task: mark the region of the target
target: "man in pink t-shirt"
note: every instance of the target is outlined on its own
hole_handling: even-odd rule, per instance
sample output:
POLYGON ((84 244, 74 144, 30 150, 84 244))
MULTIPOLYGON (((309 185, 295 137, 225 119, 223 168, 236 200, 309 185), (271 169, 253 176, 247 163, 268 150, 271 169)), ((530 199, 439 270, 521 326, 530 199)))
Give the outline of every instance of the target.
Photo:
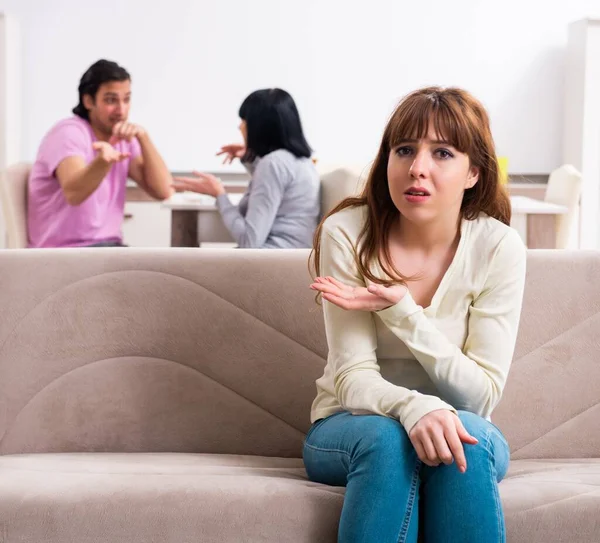
POLYGON ((126 187, 126 182, 129 177, 155 199, 167 199, 172 193, 172 178, 164 162, 145 130, 128 122, 131 92, 131 80, 127 71, 114 62, 100 60, 91 66, 81 78, 79 89, 80 102, 73 110, 74 116, 58 122, 44 137, 30 175, 28 186, 28 235, 30 247, 122 246, 121 228, 123 219, 126 187))

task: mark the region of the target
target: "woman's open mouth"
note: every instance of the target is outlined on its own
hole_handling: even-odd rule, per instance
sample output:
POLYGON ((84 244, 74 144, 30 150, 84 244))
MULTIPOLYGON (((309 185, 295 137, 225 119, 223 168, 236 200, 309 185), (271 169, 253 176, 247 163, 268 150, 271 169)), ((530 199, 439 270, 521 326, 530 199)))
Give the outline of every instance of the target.
POLYGON ((407 201, 411 203, 421 203, 426 201, 430 197, 430 193, 426 190, 422 188, 418 187, 411 187, 404 193, 407 201))

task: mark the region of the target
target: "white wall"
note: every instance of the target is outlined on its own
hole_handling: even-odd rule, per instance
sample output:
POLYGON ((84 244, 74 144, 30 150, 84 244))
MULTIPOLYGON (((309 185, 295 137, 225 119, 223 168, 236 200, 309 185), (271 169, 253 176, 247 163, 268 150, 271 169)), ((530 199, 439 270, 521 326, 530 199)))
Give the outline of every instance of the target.
POLYGON ((600 208, 600 20, 587 19, 578 21, 569 25, 569 42, 567 50, 564 120, 564 136, 563 161, 572 164, 582 173, 582 190, 579 222, 580 226, 580 247, 586 249, 599 248, 600 230, 600 223, 598 219, 600 208))
POLYGON ((241 1, 171 0, 151 9, 146 0, 106 0, 96 3, 73 0, 0 0, 0 10, 18 18, 22 39, 22 159, 31 160, 45 131, 75 105, 77 84, 82 72, 101 56, 118 61, 132 73, 134 96, 132 120, 147 127, 173 170, 212 169, 219 164, 213 155, 220 144, 239 139, 237 111, 242 99, 254 89, 277 85, 290 91, 299 105, 307 136, 317 155, 327 162, 338 160, 367 161, 373 156, 387 117, 398 99, 408 91, 426 84, 459 85, 472 91, 490 110, 499 155, 509 156, 511 173, 546 173, 560 164, 564 59, 568 22, 600 13, 599 0, 573 0, 566 2, 469 0, 414 2, 395 0, 307 0, 297 1, 265 0, 241 1))

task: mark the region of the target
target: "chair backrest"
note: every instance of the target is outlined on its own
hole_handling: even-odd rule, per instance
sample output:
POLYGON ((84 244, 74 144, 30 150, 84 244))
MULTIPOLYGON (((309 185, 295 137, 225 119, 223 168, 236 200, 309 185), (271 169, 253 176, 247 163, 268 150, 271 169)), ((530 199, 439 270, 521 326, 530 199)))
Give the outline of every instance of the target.
POLYGON ((368 167, 353 165, 348 166, 333 166, 329 167, 325 166, 318 167, 321 184, 321 216, 325 215, 335 207, 340 202, 347 197, 357 195, 361 192, 364 183, 368 174, 368 167))
POLYGON ((29 176, 31 169, 31 165, 27 163, 20 163, 9 167, 0 175, 0 199, 2 203, 2 210, 6 233, 6 248, 22 248, 27 247, 27 185, 29 176))
POLYGON ((557 216, 556 237, 556 248, 563 249, 567 248, 575 225, 577 221, 577 216, 581 193, 581 174, 575 167, 569 164, 565 164, 553 171, 550 175, 544 201, 564 206, 568 208, 568 213, 557 216))

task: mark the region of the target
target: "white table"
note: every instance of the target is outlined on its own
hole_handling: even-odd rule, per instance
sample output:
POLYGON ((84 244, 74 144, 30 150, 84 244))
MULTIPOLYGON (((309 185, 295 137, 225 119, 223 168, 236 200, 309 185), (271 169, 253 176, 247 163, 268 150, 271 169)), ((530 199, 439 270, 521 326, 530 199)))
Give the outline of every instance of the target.
MULTIPOLYGON (((190 193, 177 193, 167 200, 163 202, 163 206, 171 210, 172 217, 171 226, 171 245, 188 247, 197 246, 203 242, 233 242, 232 238, 223 224, 215 203, 215 199, 209 196, 190 193)), ((511 226, 518 231, 529 248, 555 248, 556 216, 569 212, 566 207, 553 204, 523 196, 511 196, 512 215, 511 226)), ((237 205, 243 195, 242 193, 228 193, 230 200, 237 205)))
POLYGON ((566 207, 523 196, 511 196, 512 217, 510 225, 518 231, 528 248, 555 248, 556 244, 556 220, 558 216, 568 213, 568 208, 566 207))
MULTIPOLYGON (((230 234, 224 225, 215 203, 215 198, 206 195, 184 192, 175 194, 170 198, 162 203, 163 207, 171 209, 171 247, 198 247, 202 242, 227 243, 234 242, 230 234)), ((228 196, 233 204, 237 205, 243 196, 243 192, 229 192, 228 196)))

